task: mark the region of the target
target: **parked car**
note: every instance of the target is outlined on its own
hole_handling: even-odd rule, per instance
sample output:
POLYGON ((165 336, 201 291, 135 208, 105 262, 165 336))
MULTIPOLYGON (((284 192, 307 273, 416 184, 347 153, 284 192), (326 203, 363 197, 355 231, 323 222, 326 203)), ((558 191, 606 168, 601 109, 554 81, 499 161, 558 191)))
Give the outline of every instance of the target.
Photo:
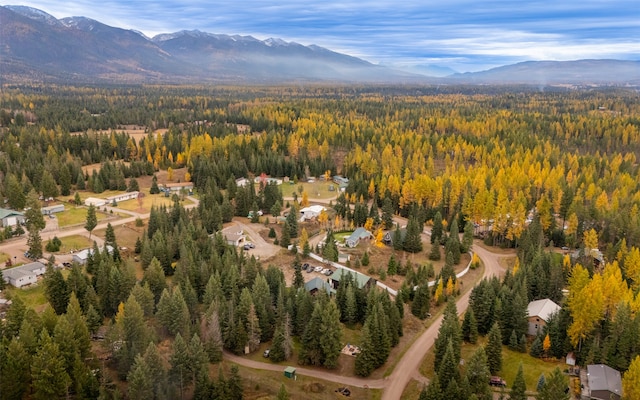
POLYGON ((329 276, 333 274, 334 272, 334 271, 330 269, 327 269, 323 271, 324 275, 329 276))
POLYGON ((310 263, 304 263, 303 265, 302 263, 302 268, 303 270, 307 270, 310 265, 308 264, 310 263))
POLYGON ((307 273, 311 273, 314 272, 314 269, 311 265, 306 271, 307 273))
POLYGON ((263 357, 268 358, 269 358, 270 354, 270 349, 266 349, 263 353, 263 357))
POLYGON ((255 248, 255 245, 253 243, 247 242, 249 243, 245 243, 243 247, 244 250, 249 250, 255 248))
POLYGON ((314 270, 316 271, 314 272, 322 272, 323 268, 322 266, 316 266, 314 270))
POLYGON ((491 386, 506 387, 507 385, 505 380, 498 376, 491 376, 490 379, 489 383, 491 386))

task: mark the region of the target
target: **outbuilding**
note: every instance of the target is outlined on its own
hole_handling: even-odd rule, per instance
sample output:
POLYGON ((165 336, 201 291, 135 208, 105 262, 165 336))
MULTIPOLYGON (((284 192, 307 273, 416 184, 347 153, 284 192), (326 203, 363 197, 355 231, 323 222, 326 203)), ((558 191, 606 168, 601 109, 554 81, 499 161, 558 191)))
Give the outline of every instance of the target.
POLYGON ((284 376, 291 379, 296 379, 296 369, 295 367, 287 366, 284 371, 284 376))
POLYGON ((64 212, 66 207, 62 204, 56 204, 58 205, 53 205, 46 207, 42 207, 40 212, 44 215, 51 215, 57 213, 64 212))
POLYGON ((119 202, 125 201, 138 198, 139 192, 137 191, 133 191, 107 197, 106 200, 108 204, 112 204, 114 202, 118 203, 119 202))
POLYGON ((313 206, 306 207, 301 209, 300 212, 301 215, 300 220, 302 222, 313 219, 317 218, 322 212, 326 210, 327 209, 323 206, 319 205, 311 205, 313 206))
POLYGON ((593 365, 588 365, 587 370, 589 393, 589 399, 608 400, 619 400, 622 396, 622 389, 621 376, 620 372, 604 364, 597 364, 593 365))
POLYGON ((24 214, 20 212, 10 209, 0 208, 0 219, 2 227, 6 227, 10 226, 12 227, 21 224, 25 221, 24 214))
POLYGON ((85 199, 84 203, 87 207, 92 205, 95 207, 99 207, 103 206, 107 204, 107 201, 104 199, 92 197, 87 197, 89 198, 85 199))

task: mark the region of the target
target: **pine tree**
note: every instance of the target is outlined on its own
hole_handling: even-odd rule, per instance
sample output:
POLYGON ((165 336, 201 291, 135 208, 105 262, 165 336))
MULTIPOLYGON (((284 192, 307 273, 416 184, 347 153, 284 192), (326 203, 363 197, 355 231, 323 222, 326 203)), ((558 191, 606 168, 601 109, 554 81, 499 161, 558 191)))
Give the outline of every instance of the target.
POLYGON ((14 337, 9 343, 5 351, 4 346, 0 346, 0 358, 3 362, 0 362, 0 385, 2 398, 11 399, 22 399, 27 390, 28 384, 31 377, 29 367, 31 360, 30 356, 25 349, 21 342, 22 338, 18 339, 14 337))
POLYGON ((539 392, 541 391, 544 386, 546 382, 546 379, 544 374, 541 374, 539 377, 536 387, 536 391, 539 392))
POLYGON ((40 188, 44 199, 54 198, 58 196, 59 193, 57 185, 50 171, 45 170, 42 175, 40 183, 40 188))
POLYGON ((397 274, 397 262, 396 262, 394 254, 392 253, 387 265, 387 273, 389 276, 393 276, 397 274))
POLYGON ((568 380, 557 366, 547 377, 544 385, 538 394, 537 399, 540 400, 567 400, 571 397, 568 388, 568 380))
POLYGON ((213 303, 210 309, 202 320, 200 330, 205 349, 210 362, 218 362, 222 360, 222 355, 223 345, 218 308, 213 303))
POLYGON ((7 198, 9 204, 13 209, 17 210, 21 210, 25 208, 26 202, 26 197, 24 193, 23 188, 20 182, 14 174, 9 173, 5 176, 4 191, 7 198))
POLYGON ((171 368, 169 372, 172 381, 175 382, 180 391, 180 398, 183 398, 183 392, 192 380, 193 376, 191 372, 191 358, 188 346, 180 333, 178 333, 173 344, 173 352, 170 357, 171 368))
POLYGON ((462 336, 461 329, 459 324, 456 306, 452 300, 448 300, 444 313, 443 320, 439 330, 438 336, 435 341, 435 350, 434 369, 439 370, 440 365, 448 346, 450 340, 453 348, 456 366, 460 359, 462 336))
POLYGON ((385 197, 383 201, 382 209, 382 221, 384 229, 388 230, 392 228, 393 224, 393 214, 394 212, 392 202, 389 197, 385 197))
POLYGON ((488 339, 486 350, 489 368, 492 375, 496 374, 501 370, 502 366, 502 342, 499 324, 496 321, 489 332, 488 339))
POLYGON ((61 355, 58 345, 52 341, 45 328, 43 329, 40 336, 40 346, 32 361, 31 368, 33 398, 40 400, 48 400, 61 397, 65 395, 71 382, 68 374, 65 370, 65 364, 64 359, 61 355))
POLYGON ((511 388, 510 396, 510 400, 527 400, 526 389, 526 384, 525 382, 522 363, 520 363, 515 379, 511 388))
POLYGON ((242 381, 239 373, 239 369, 237 365, 232 365, 230 371, 230 376, 227 382, 228 394, 228 400, 242 400, 243 396, 243 392, 242 381))
POLYGON ((88 207, 87 211, 86 222, 84 227, 89 233, 89 239, 91 239, 91 236, 92 232, 97 225, 97 218, 95 206, 92 204, 88 207))
POLYGON ((541 341, 539 336, 537 336, 535 340, 533 342, 530 349, 530 356, 538 358, 542 357, 543 353, 544 349, 543 351, 542 341, 541 341))
POLYGON ((470 221, 466 221, 465 225, 464 226, 464 231, 461 246, 461 251, 465 253, 469 252, 473 243, 473 223, 470 221))
POLYGON ((289 395, 284 384, 281 384, 280 388, 276 396, 276 400, 289 400, 289 395))
POLYGON ((403 245, 403 250, 412 253, 417 253, 423 250, 423 247, 421 237, 422 230, 420 224, 416 218, 410 218, 408 222, 406 234, 405 239, 403 245))
POLYGON ((29 233, 27 241, 28 250, 30 258, 35 259, 42 258, 43 254, 42 245, 42 241, 39 230, 35 229, 31 229, 33 230, 29 230, 29 233))
POLYGON ((158 186, 157 179, 156 175, 154 174, 152 179, 152 183, 150 189, 150 194, 156 194, 160 193, 160 190, 158 186))
POLYGON ((425 319, 429 315, 431 299, 430 296, 430 288, 425 284, 418 286, 416 291, 414 297, 411 307, 411 311, 414 316, 421 319, 425 319))
POLYGON ((320 347, 324 357, 323 365, 328 368, 335 368, 342 348, 341 341, 342 330, 340 323, 340 314, 336 305, 335 301, 329 301, 322 311, 322 321, 321 328, 319 333, 320 337, 320 347))
POLYGON ((443 222, 442 214, 438 210, 433 218, 433 225, 431 231, 431 244, 439 244, 442 237, 443 231, 443 227, 442 220, 443 222))
POLYGON ((466 369, 466 377, 468 380, 471 393, 475 394, 479 400, 492 400, 492 394, 489 386, 490 374, 487 362, 487 357, 483 347, 481 345, 474 353, 467 364, 466 369))
POLYGON ((357 375, 365 377, 369 376, 377 366, 376 348, 372 338, 370 319, 367 319, 362 329, 361 334, 360 351, 355 360, 355 369, 354 371, 357 375))
POLYGON ((164 361, 158 351, 157 348, 153 342, 149 342, 143 356, 145 362, 150 370, 150 376, 153 377, 153 398, 157 399, 166 398, 166 394, 168 383, 167 376, 167 372, 164 365, 164 361))
POLYGON ((143 357, 141 355, 137 355, 130 371, 127 376, 129 398, 134 399, 149 399, 154 398, 153 383, 154 378, 151 374, 150 369, 143 357))
POLYGON ((441 382, 445 382, 458 381, 460 378, 458 368, 458 363, 454 354, 453 344, 449 339, 444 356, 442 360, 438 369, 438 377, 441 382))
POLYGON ((70 291, 64 278, 60 270, 48 266, 44 281, 45 287, 45 292, 47 299, 53 308, 57 315, 61 315, 66 311, 69 301, 70 291))
POLYGON ((466 312, 463 320, 462 327, 462 331, 463 339, 468 342, 474 344, 477 342, 478 334, 477 324, 474 313, 472 307, 469 307, 466 312))

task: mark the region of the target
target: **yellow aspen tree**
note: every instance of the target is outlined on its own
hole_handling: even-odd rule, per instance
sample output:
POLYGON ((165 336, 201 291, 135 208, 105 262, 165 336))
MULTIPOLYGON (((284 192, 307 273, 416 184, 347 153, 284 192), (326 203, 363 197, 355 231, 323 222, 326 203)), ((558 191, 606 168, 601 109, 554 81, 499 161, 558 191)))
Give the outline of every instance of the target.
POLYGON ((373 178, 370 181, 368 188, 368 194, 370 198, 373 198, 375 194, 375 184, 373 178))
POLYGON ((622 386, 624 397, 624 399, 640 399, 640 355, 637 355, 633 360, 630 365, 628 369, 624 374, 622 380, 622 386))
POLYGON ((368 217, 365 222, 364 227, 366 230, 371 231, 373 228, 374 221, 373 218, 369 217, 368 217))
POLYGON ((382 229, 380 228, 378 228, 376 235, 376 246, 379 247, 384 247, 384 243, 383 239, 384 237, 384 233, 382 229))
POLYGON ((184 179, 185 182, 190 182, 191 180, 191 174, 189 172, 185 172, 184 179))
POLYGON ((543 342, 543 349, 545 354, 548 354, 551 347, 551 342, 549 334, 547 334, 543 342))
POLYGON ((598 248, 598 236, 596 231, 592 227, 592 229, 585 231, 583 235, 583 243, 585 248, 589 250, 596 249, 598 248))
POLYGON ((453 282, 452 277, 449 277, 447 282, 445 292, 447 297, 452 295, 454 290, 454 286, 453 282))
POLYGON ((320 226, 326 227, 326 225, 328 221, 328 216, 327 212, 323 209, 320 213, 318 217, 318 222, 322 225, 320 226))
POLYGON ((518 271, 520 267, 520 262, 518 256, 517 258, 516 256, 515 261, 512 271, 512 274, 515 275, 518 271))
POLYGON ((640 248, 632 247, 627 253, 624 259, 624 263, 625 273, 628 278, 632 281, 632 286, 635 290, 640 284, 640 248))
POLYGON ((305 191, 303 191, 302 195, 301 206, 304 207, 308 207, 309 205, 309 200, 308 193, 305 191))
POLYGON ((174 171, 172 167, 169 167, 167 170, 167 179, 170 181, 172 181, 174 177, 174 171))
POLYGON ((299 244, 300 248, 304 249, 309 239, 308 234, 306 228, 303 228, 300 235, 299 244))
POLYGON ((434 295, 435 302, 439 304, 442 299, 443 291, 443 283, 442 279, 440 279, 434 295))

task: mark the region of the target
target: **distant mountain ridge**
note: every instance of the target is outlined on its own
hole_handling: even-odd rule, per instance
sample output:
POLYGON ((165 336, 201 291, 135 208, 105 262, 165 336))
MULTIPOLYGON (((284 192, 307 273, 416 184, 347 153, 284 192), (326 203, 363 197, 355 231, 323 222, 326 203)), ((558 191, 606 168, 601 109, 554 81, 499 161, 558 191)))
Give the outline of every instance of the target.
POLYGON ((475 73, 445 75, 453 71, 443 67, 422 64, 408 72, 370 63, 364 60, 314 45, 307 46, 277 38, 262 40, 249 36, 218 34, 189 30, 162 34, 149 38, 140 32, 110 26, 86 17, 72 17, 57 19, 43 11, 25 6, 0 6, 0 80, 7 82, 46 81, 88 83, 162 83, 227 82, 268 83, 306 81, 335 82, 473 84, 479 83, 576 84, 640 84, 640 62, 612 60, 582 60, 570 62, 528 62, 475 73))

